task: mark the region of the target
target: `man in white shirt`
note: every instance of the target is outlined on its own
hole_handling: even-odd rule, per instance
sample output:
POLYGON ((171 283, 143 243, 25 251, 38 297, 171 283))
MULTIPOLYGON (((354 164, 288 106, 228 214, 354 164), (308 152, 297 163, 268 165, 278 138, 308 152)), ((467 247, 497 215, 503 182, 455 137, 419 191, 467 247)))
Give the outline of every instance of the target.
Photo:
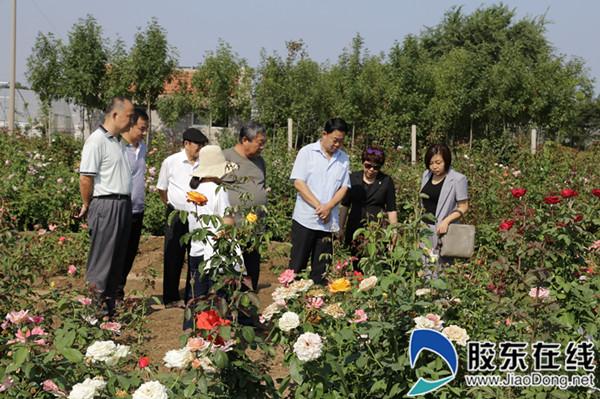
POLYGON ((125 144, 121 139, 120 134, 128 129, 134 108, 130 100, 123 97, 115 97, 106 109, 103 124, 89 136, 84 145, 80 165, 80 191, 83 204, 78 217, 82 218, 88 215, 88 223, 91 240, 87 264, 86 281, 100 296, 105 305, 107 314, 111 317, 114 312, 116 290, 122 274, 126 250, 125 243, 129 235, 132 214, 131 201, 132 171, 125 153, 125 144))
MULTIPOLYGON (((184 211, 188 209, 186 195, 190 188, 189 184, 194 170, 198 167, 198 156, 200 149, 208 143, 206 136, 199 129, 190 128, 183 132, 183 150, 168 157, 162 163, 157 184, 161 199, 167 207, 167 221, 165 229, 164 254, 163 263, 164 267, 163 280, 163 303, 167 306, 183 306, 179 292, 179 281, 186 251, 189 255, 189 246, 181 245, 180 240, 182 236, 188 232, 188 225, 187 221, 182 222, 178 216, 174 218, 171 224, 168 223, 169 214, 174 210, 184 211)), ((186 280, 189 280, 189 269, 186 280)))
POLYGON ((293 212, 291 238, 292 245, 289 268, 298 273, 304 269, 311 257, 311 279, 318 284, 323 284, 325 271, 331 259, 323 259, 320 255, 327 254, 331 257, 333 253, 332 238, 332 233, 339 231, 339 205, 350 186, 349 167, 349 157, 341 148, 345 135, 348 131, 348 126, 342 118, 334 118, 327 121, 319 141, 307 145, 298 152, 290 177, 297 191, 295 207, 293 212))

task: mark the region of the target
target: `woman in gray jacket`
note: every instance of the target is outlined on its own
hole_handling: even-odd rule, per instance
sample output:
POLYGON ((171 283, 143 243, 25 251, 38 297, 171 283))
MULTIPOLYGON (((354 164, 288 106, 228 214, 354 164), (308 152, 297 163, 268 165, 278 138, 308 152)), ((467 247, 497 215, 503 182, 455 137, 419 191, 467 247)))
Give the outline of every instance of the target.
POLYGON ((446 233, 450 224, 460 219, 468 211, 468 184, 465 176, 451 168, 452 159, 450 150, 446 144, 436 144, 430 146, 426 153, 424 161, 426 168, 422 176, 420 193, 426 194, 427 198, 423 198, 422 202, 425 212, 435 216, 435 224, 430 225, 433 231, 432 242, 432 248, 437 255, 440 236, 446 233))

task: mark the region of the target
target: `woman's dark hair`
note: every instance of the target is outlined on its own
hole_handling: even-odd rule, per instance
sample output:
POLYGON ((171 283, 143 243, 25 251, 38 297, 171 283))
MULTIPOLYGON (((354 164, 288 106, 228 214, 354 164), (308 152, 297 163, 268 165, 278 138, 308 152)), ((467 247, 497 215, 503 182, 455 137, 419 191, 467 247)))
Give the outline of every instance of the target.
POLYGON ((446 144, 434 144, 429 147, 425 155, 424 162, 426 169, 429 169, 430 163, 433 156, 438 154, 443 158, 445 165, 444 165, 446 173, 450 169, 452 160, 451 152, 449 148, 446 144))
POLYGON ((369 146, 362 153, 362 162, 368 161, 374 164, 380 165, 380 166, 384 164, 385 160, 385 154, 383 149, 377 147, 369 146))
POLYGON ((329 134, 336 130, 340 131, 344 133, 348 133, 349 129, 347 123, 341 118, 333 118, 331 119, 330 119, 326 122, 324 127, 324 131, 329 134))

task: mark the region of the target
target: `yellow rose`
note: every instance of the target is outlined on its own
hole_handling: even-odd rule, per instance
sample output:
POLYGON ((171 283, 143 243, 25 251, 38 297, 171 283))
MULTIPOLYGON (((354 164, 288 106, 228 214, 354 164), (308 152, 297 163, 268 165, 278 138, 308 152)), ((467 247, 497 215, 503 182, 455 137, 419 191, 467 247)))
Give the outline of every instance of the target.
POLYGON ((246 215, 246 221, 250 223, 255 223, 259 217, 254 213, 251 212, 246 215))
POLYGON ((345 278, 340 278, 333 281, 329 284, 329 291, 332 293, 349 291, 351 288, 351 284, 349 280, 345 278))
POLYGON ((187 193, 187 202, 190 202, 200 206, 204 206, 207 202, 207 198, 202 194, 197 192, 191 191, 187 193))

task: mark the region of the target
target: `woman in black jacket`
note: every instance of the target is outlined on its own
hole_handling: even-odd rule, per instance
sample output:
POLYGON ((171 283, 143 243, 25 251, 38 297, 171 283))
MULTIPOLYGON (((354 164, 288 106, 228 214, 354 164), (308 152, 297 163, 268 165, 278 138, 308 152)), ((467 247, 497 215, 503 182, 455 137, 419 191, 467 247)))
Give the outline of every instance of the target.
POLYGON ((387 216, 384 220, 392 224, 397 223, 395 188, 392 178, 380 171, 385 161, 385 154, 382 149, 374 147, 367 147, 362 154, 363 169, 350 174, 351 187, 342 201, 340 212, 340 237, 346 245, 350 246, 352 255, 357 255, 356 243, 353 243, 353 236, 357 229, 364 227, 367 222, 377 220, 377 215, 382 212, 387 216))

